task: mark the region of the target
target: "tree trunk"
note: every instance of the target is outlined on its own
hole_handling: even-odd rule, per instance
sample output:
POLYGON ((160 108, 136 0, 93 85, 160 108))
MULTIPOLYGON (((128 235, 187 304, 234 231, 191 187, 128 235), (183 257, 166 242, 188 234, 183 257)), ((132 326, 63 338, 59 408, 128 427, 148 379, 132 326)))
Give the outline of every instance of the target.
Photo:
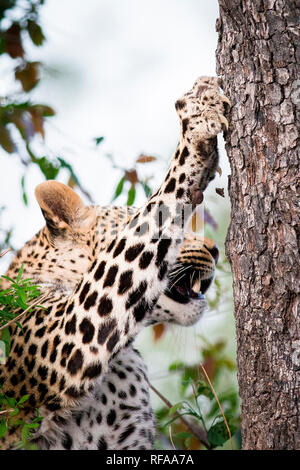
POLYGON ((299 251, 297 245, 299 238, 299 219, 297 185, 299 181, 299 143, 300 69, 300 46, 298 37, 300 8, 297 0, 219 0, 220 14, 217 24, 219 39, 217 54, 217 72, 221 77, 222 87, 226 96, 232 101, 232 107, 228 114, 229 130, 226 136, 226 147, 231 167, 229 190, 232 205, 231 220, 226 243, 226 252, 232 266, 237 340, 238 379, 242 406, 242 435, 243 449, 300 449, 299 377, 300 362, 299 312, 296 307, 299 296, 299 251))

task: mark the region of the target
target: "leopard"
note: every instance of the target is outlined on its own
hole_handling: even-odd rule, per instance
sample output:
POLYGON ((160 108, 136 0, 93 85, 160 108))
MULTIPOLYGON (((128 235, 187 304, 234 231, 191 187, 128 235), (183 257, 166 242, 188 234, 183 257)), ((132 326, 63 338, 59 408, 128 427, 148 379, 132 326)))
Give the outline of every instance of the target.
MULTIPOLYGON (((0 384, 5 394, 18 400, 25 395, 29 395, 18 417, 30 422, 38 408, 43 420, 31 440, 40 449, 68 449, 120 450, 152 449, 155 437, 155 420, 149 397, 149 382, 146 364, 134 346, 134 339, 143 328, 157 323, 166 322, 187 326, 196 323, 206 309, 205 293, 212 283, 218 258, 218 249, 212 240, 187 232, 186 228, 198 205, 202 202, 204 191, 214 177, 218 167, 217 135, 228 127, 225 111, 230 102, 220 91, 218 77, 199 77, 190 91, 177 100, 175 106, 180 122, 180 139, 163 183, 141 208, 86 205, 75 191, 60 182, 48 180, 38 185, 35 194, 46 224, 16 255, 8 269, 7 276, 15 277, 22 266, 23 275, 39 284, 41 305, 36 305, 16 323, 9 325, 11 340, 11 352, 7 361, 0 366, 0 384)), ((20 428, 14 426, 0 441, 1 448, 13 449, 20 438, 20 428)))

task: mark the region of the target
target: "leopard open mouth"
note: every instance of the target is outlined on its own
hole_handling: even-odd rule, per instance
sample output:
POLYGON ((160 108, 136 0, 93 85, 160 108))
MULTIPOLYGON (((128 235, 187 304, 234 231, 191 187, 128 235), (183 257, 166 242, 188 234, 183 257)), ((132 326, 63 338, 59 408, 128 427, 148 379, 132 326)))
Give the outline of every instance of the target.
POLYGON ((165 294, 170 298, 180 303, 188 303, 192 299, 197 299, 201 300, 205 298, 204 295, 210 286, 213 280, 213 276, 209 278, 205 279, 200 279, 199 275, 199 271, 187 268, 186 271, 183 273, 178 270, 174 270, 169 273, 169 282, 165 294))

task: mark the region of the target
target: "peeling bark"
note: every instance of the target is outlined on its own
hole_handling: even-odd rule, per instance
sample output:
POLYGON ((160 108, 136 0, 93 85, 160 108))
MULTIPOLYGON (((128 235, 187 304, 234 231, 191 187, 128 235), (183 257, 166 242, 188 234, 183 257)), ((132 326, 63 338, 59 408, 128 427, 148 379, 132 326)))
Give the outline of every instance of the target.
POLYGON ((217 54, 217 72, 221 79, 224 93, 233 103, 228 115, 230 126, 226 138, 226 147, 231 167, 229 190, 232 205, 231 220, 226 243, 226 252, 231 264, 234 282, 234 298, 237 338, 238 379, 242 406, 242 440, 244 449, 300 449, 299 379, 300 371, 300 320, 297 305, 299 293, 299 162, 300 72, 299 14, 300 6, 296 0, 219 0, 220 14, 217 24, 219 39, 217 54))

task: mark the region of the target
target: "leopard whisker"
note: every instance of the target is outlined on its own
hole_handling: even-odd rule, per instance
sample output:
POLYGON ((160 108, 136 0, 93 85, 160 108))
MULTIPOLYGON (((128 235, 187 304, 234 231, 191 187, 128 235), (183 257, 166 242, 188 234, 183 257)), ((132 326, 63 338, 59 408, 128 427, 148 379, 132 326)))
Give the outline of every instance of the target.
POLYGON ((176 276, 187 270, 193 266, 189 265, 188 266, 184 266, 176 271, 173 275, 172 277, 176 276))
MULTIPOLYGON (((175 280, 175 281, 170 288, 170 291, 176 284, 177 283, 178 283, 183 276, 184 278, 185 273, 183 273, 182 276, 175 280)), ((191 266, 187 266, 186 269, 187 269, 191 266)))
POLYGON ((190 285, 192 288, 193 284, 193 279, 195 274, 195 270, 194 270, 191 276, 190 281, 190 285))
POLYGON ((181 266, 183 267, 176 269, 178 270, 172 271, 170 274, 169 272, 169 277, 171 278, 176 276, 185 270, 191 267, 191 265, 187 265, 189 266, 181 266))

